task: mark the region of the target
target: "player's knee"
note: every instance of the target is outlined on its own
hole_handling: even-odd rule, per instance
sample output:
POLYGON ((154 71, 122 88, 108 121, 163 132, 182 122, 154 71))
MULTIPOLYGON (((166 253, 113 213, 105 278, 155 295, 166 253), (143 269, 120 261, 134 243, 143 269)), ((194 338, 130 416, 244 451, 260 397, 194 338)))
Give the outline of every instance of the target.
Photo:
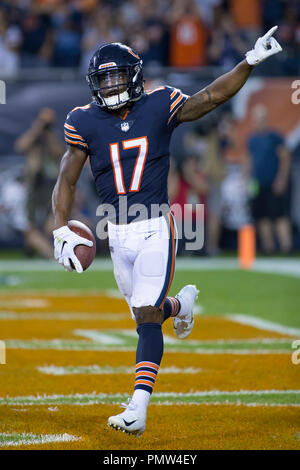
POLYGON ((144 323, 162 323, 163 319, 163 311, 158 308, 159 307, 148 306, 144 306, 142 307, 134 307, 132 308, 134 313, 137 325, 140 325, 144 323))

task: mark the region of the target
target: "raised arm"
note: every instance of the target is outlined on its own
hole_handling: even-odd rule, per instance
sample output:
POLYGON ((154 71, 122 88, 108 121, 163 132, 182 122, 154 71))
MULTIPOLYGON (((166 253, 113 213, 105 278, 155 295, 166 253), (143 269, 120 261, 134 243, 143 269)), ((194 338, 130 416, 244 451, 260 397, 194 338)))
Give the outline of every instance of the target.
POLYGON ((246 53, 246 59, 238 64, 234 69, 218 78, 204 89, 188 98, 178 111, 177 116, 178 122, 184 122, 196 120, 214 109, 218 106, 225 102, 235 95, 245 83, 254 67, 256 65, 272 55, 281 51, 282 49, 278 42, 272 37, 278 26, 274 26, 264 36, 258 39, 253 50, 246 53))
POLYGON ((67 271, 72 271, 71 260, 76 270, 80 274, 83 270, 81 265, 75 254, 74 249, 78 244, 83 244, 88 246, 92 246, 93 242, 79 236, 70 230, 67 224, 74 199, 76 185, 87 157, 86 153, 79 149, 70 146, 62 159, 58 179, 53 191, 52 200, 55 228, 53 232, 54 238, 54 256, 64 267, 67 271))
POLYGON ((231 98, 231 97, 237 93, 247 80, 254 67, 250 65, 244 60, 237 65, 234 69, 218 78, 204 89, 188 98, 178 111, 177 114, 177 118, 178 122, 184 122, 196 120, 214 109, 231 98))

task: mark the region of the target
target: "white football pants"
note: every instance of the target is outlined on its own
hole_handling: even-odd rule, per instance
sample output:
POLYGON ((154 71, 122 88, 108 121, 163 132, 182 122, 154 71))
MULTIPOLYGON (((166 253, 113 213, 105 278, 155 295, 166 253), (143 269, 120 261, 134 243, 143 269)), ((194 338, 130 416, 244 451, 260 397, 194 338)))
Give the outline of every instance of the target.
POLYGON ((173 214, 169 213, 167 215, 151 219, 118 225, 108 222, 109 246, 114 268, 115 279, 121 292, 125 297, 129 305, 133 320, 135 318, 131 307, 153 306, 162 308, 173 279, 177 246, 177 232, 173 214))

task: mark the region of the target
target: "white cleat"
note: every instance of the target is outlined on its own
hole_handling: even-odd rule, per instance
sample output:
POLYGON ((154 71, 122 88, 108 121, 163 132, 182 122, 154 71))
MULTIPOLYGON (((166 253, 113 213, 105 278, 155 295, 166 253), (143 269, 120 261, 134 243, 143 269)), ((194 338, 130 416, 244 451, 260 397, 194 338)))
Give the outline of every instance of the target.
POLYGON ((179 292, 175 297, 180 301, 181 307, 179 313, 174 317, 173 324, 174 330, 176 335, 179 339, 183 339, 187 337, 191 332, 193 328, 194 324, 193 313, 194 304, 199 292, 195 285, 185 285, 179 292))
POLYGON ((138 408, 135 402, 131 401, 127 404, 123 404, 120 406, 126 407, 125 411, 117 415, 109 417, 108 422, 108 426, 114 429, 122 431, 128 434, 134 435, 137 437, 141 436, 145 429, 146 417, 146 413, 142 413, 138 408))

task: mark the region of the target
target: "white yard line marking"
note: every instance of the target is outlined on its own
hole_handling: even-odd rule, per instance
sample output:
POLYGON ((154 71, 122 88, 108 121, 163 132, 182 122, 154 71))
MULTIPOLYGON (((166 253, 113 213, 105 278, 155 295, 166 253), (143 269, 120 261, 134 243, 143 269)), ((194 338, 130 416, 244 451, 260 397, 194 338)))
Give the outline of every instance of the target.
POLYGON ((204 307, 203 306, 199 304, 195 304, 194 307, 193 312, 194 316, 198 316, 203 314, 204 310, 204 307))
POLYGON ((81 437, 72 436, 66 433, 62 434, 45 434, 17 433, 0 433, 0 447, 29 445, 46 444, 56 442, 72 442, 76 441, 81 440, 81 437))
MULTIPOLYGON (((67 375, 88 374, 97 375, 126 374, 130 375, 135 373, 135 367, 131 367, 119 366, 118 367, 93 365, 89 366, 66 366, 66 367, 51 365, 46 366, 41 366, 37 367, 38 371, 44 374, 58 376, 67 375)), ((196 374, 202 372, 202 369, 198 368, 190 367, 184 368, 180 368, 173 366, 161 368, 159 374, 196 374)))
POLYGON ((24 298, 19 298, 21 299, 15 298, 3 299, 2 300, 0 296, 0 308, 20 308, 18 307, 24 308, 39 309, 48 307, 49 303, 49 301, 43 298, 36 299, 24 298))
POLYGON ((300 337, 300 328, 289 327, 273 322, 266 320, 261 319, 250 315, 240 314, 228 314, 222 318, 228 319, 234 322, 245 325, 250 326, 257 328, 261 330, 277 332, 277 333, 290 335, 291 336, 295 336, 300 337))
MULTIPOLYGON (((155 393, 151 398, 151 404, 167 405, 172 403, 185 405, 190 404, 233 404, 238 405, 243 404, 254 405, 258 404, 266 406, 276 406, 280 405, 295 406, 300 406, 300 390, 273 390, 256 390, 222 391, 217 390, 207 391, 198 391, 191 393, 176 393, 172 392, 162 393, 155 393)), ((0 397, 0 405, 16 406, 17 405, 25 406, 44 405, 78 405, 85 406, 99 404, 118 404, 130 396, 126 393, 113 394, 97 393, 93 393, 62 395, 55 394, 53 395, 32 396, 0 397)))
POLYGON ((124 339, 121 339, 117 337, 116 336, 113 332, 111 334, 107 333, 102 333, 101 331, 93 330, 87 330, 77 329, 73 331, 73 334, 78 335, 76 336, 84 337, 102 345, 125 345, 126 343, 124 339))
POLYGON ((119 290, 115 289, 109 289, 105 291, 106 296, 108 297, 120 299, 124 299, 124 297, 122 293, 119 290))

